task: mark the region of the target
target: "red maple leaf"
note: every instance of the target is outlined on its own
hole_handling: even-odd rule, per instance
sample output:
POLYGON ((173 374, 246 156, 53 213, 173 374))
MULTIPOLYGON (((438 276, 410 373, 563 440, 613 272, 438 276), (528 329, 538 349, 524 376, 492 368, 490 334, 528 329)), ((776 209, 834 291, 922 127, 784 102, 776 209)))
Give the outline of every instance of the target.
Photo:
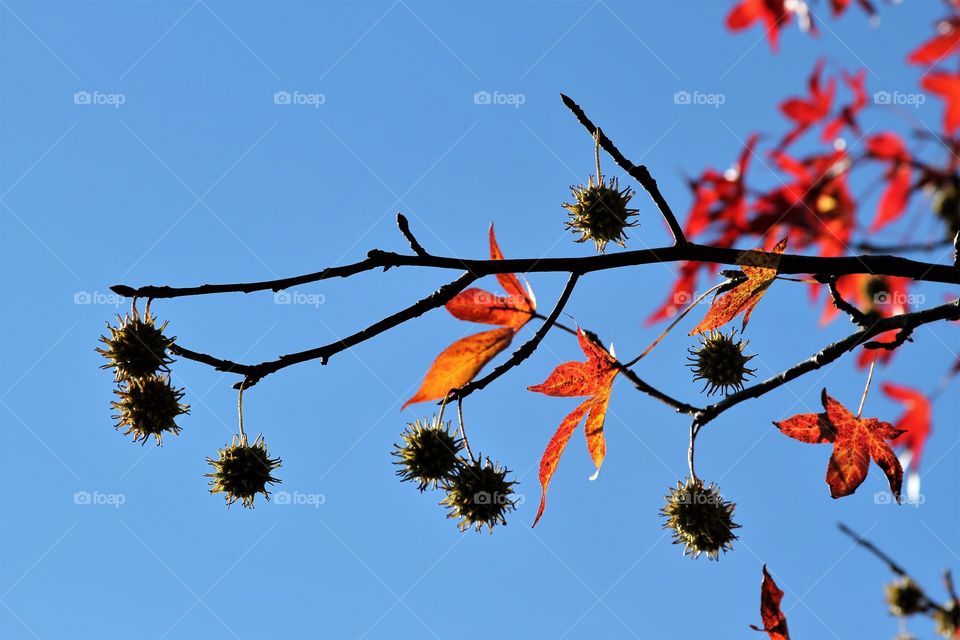
MULTIPOLYGON (((497 279, 508 295, 500 295, 476 288, 470 288, 460 293, 446 304, 446 309, 456 318, 467 321, 496 325, 500 328, 468 336, 456 341, 448 347, 434 360, 419 389, 403 406, 401 410, 414 403, 445 398, 451 389, 456 389, 470 382, 488 362, 510 345, 515 334, 531 319, 536 307, 536 302, 532 291, 522 286, 516 274, 498 274, 497 279)), ((502 260, 503 256, 495 238, 492 224, 489 232, 490 254, 492 260, 502 260)))
POLYGON ((715 329, 725 324, 741 313, 743 314, 742 328, 746 327, 753 310, 775 278, 779 264, 779 258, 786 246, 788 240, 784 238, 776 244, 770 252, 750 251, 743 252, 737 262, 741 267, 746 279, 729 291, 717 297, 704 318, 688 335, 692 335, 715 329))
POLYGON ((830 78, 824 88, 821 78, 825 62, 821 59, 815 66, 808 80, 808 97, 794 97, 784 100, 780 105, 781 112, 794 123, 793 129, 785 135, 778 146, 779 151, 784 149, 811 127, 823 120, 830 114, 836 89, 836 78, 830 78))
POLYGON ((894 497, 899 503, 903 472, 900 463, 887 442, 901 435, 902 431, 890 424, 874 418, 862 419, 850 413, 841 403, 830 397, 824 388, 822 395, 822 402, 826 412, 798 414, 784 421, 773 423, 781 432, 790 437, 809 444, 833 443, 834 449, 827 468, 826 480, 834 499, 853 494, 866 477, 871 458, 886 475, 894 497))
POLYGON ((767 633, 770 640, 789 640, 789 633, 785 616, 781 610, 780 606, 784 593, 776 584, 764 564, 762 569, 763 573, 763 579, 761 585, 761 599, 760 610, 763 627, 758 627, 750 624, 751 629, 767 633))
POLYGON ((940 22, 938 26, 938 34, 921 45, 907 56, 907 63, 923 65, 936 65, 960 46, 960 18, 955 17, 940 22))
POLYGON ((948 135, 952 135, 954 131, 960 124, 960 75, 942 72, 928 73, 921 81, 921 85, 924 89, 941 97, 945 102, 943 127, 948 135))
POLYGON ((542 488, 541 500, 533 526, 537 524, 544 511, 547 489, 570 437, 585 415, 587 415, 584 425, 587 447, 598 474, 605 455, 604 420, 611 393, 613 381, 619 370, 615 365, 616 359, 609 352, 586 336, 578 327, 578 338, 581 349, 587 357, 587 361, 572 361, 558 365, 543 383, 527 388, 532 391, 555 397, 589 397, 565 417, 547 445, 540 462, 539 477, 542 488))
POLYGON ((910 164, 911 156, 902 140, 895 134, 886 132, 872 136, 866 141, 865 146, 870 157, 886 162, 890 165, 885 176, 887 186, 879 201, 876 216, 869 229, 873 233, 900 217, 906 209, 911 186, 912 168, 910 164))
POLYGON ((846 180, 850 161, 846 151, 836 150, 827 154, 817 154, 801 160, 795 159, 782 152, 773 152, 772 157, 780 168, 794 180, 757 197, 754 203, 755 213, 747 229, 748 233, 760 235, 787 232, 791 246, 798 250, 814 244, 820 245, 820 255, 833 256, 845 254, 855 223, 856 204, 851 195, 846 180))
POLYGON ((779 28, 790 21, 790 14, 786 7, 786 2, 782 0, 743 0, 730 11, 726 18, 726 25, 729 30, 736 31, 747 29, 758 21, 762 20, 771 49, 776 51, 778 47, 779 28))
POLYGON ((900 459, 901 463, 908 473, 907 494, 909 500, 918 501, 920 485, 919 466, 925 443, 932 429, 932 410, 930 401, 925 394, 907 386, 886 382, 881 386, 884 394, 904 405, 905 411, 894 425, 902 434, 892 441, 892 446, 902 448, 900 459))
POLYGON ((855 133, 860 134, 860 128, 857 122, 857 117, 867 104, 867 96, 865 86, 866 71, 862 69, 853 75, 843 71, 842 77, 845 84, 854 95, 852 102, 844 105, 834 119, 824 125, 821 139, 825 142, 830 142, 839 136, 844 127, 848 127, 855 133))

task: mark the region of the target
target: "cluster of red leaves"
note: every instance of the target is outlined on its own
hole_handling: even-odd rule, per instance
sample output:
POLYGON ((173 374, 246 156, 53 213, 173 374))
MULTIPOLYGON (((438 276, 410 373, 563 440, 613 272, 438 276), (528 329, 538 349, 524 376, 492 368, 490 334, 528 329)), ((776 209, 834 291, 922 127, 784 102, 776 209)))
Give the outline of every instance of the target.
MULTIPOLYGON (((497 279, 507 295, 496 294, 477 288, 470 288, 460 293, 446 304, 447 311, 459 320, 496 325, 500 328, 471 335, 456 341, 448 347, 435 359, 418 390, 401 408, 419 402, 442 399, 452 390, 461 387, 471 381, 485 365, 510 345, 516 333, 532 318, 536 308, 535 296, 529 287, 522 286, 516 274, 498 274, 497 279)), ((503 255, 498 247, 492 224, 489 232, 490 256, 492 260, 503 260, 503 255)))
MULTIPOLYGON (((778 47, 780 30, 791 23, 796 16, 801 30, 816 35, 817 31, 813 13, 807 3, 802 0, 742 0, 727 14, 726 27, 732 31, 744 30, 759 22, 765 30, 766 36, 772 50, 776 51, 778 47)), ((834 17, 842 15, 851 4, 851 0, 830 0, 831 11, 834 17)), ((870 0, 855 0, 872 17, 877 12, 870 0)))
POLYGON ((960 53, 960 16, 950 16, 940 21, 937 26, 937 34, 922 44, 908 55, 907 60, 910 64, 922 66, 925 72, 921 80, 921 85, 925 90, 942 98, 945 104, 943 127, 947 134, 951 136, 960 123, 960 74, 946 69, 952 63, 955 68, 957 60, 956 55, 960 53))

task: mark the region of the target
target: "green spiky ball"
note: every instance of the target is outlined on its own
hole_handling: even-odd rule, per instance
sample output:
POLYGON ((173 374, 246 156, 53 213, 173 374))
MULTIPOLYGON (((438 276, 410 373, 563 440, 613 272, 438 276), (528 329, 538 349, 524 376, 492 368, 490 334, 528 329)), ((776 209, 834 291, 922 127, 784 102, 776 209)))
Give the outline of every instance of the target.
POLYGON ((732 520, 736 504, 724 500, 715 484, 705 485, 701 480, 688 478, 684 483, 678 482, 676 488, 671 488, 666 496, 666 504, 659 513, 667 519, 663 527, 673 530, 674 544, 683 544, 683 554, 696 558, 705 553, 709 559, 718 560, 721 552, 729 551, 737 537, 732 531, 740 526, 732 520))
POLYGON ((213 473, 206 474, 211 480, 210 494, 224 493, 228 507, 239 500, 244 507, 250 508, 254 507, 254 498, 259 493, 269 500, 268 485, 282 482, 272 476, 272 472, 281 466, 281 460, 277 458, 270 458, 262 435, 257 436, 252 446, 245 435, 234 435, 231 444, 218 450, 218 459, 207 458, 207 462, 215 469, 213 473))
POLYGON ((396 472, 404 482, 409 481, 416 482, 420 491, 447 483, 456 472, 461 462, 458 456, 463 446, 462 440, 450 431, 450 423, 443 424, 435 417, 428 421, 416 419, 414 423, 408 423, 407 429, 401 434, 402 444, 395 444, 392 454, 399 459, 393 463, 401 467, 396 472))
POLYGON ((594 177, 590 176, 587 186, 573 184, 570 188, 574 199, 573 203, 563 203, 562 206, 568 211, 569 219, 564 225, 581 236, 575 242, 583 242, 593 239, 597 251, 604 252, 608 242, 614 242, 623 247, 627 237, 624 229, 637 225, 628 220, 639 211, 628 207, 634 192, 629 186, 620 191, 616 176, 608 182, 601 176, 595 183, 594 177))
POLYGON ((908 577, 904 577, 899 580, 887 584, 884 588, 885 599, 892 614, 901 617, 910 616, 925 611, 927 607, 926 599, 922 590, 915 582, 908 577))
POLYGON ((745 366, 754 356, 745 356, 743 352, 748 343, 734 338, 737 331, 733 330, 728 336, 716 330, 700 335, 700 344, 695 348, 688 349, 690 355, 688 365, 694 373, 694 381, 705 380, 704 390, 710 395, 720 391, 726 396, 729 390, 741 390, 747 377, 754 374, 756 370, 745 366))
POLYGON ((155 438, 157 445, 161 445, 164 432, 179 434, 180 428, 175 421, 178 416, 189 413, 189 406, 180 402, 184 394, 183 390, 172 387, 169 376, 150 375, 142 378, 132 378, 123 383, 115 392, 119 399, 110 405, 119 412, 112 417, 118 420, 116 427, 120 429, 125 428, 124 435, 134 435, 134 441, 146 442, 151 436, 155 438))
POLYGON ((448 518, 459 519, 458 527, 462 532, 474 527, 478 532, 485 525, 491 532, 496 524, 506 525, 506 514, 516 508, 516 499, 512 488, 515 482, 506 479, 509 470, 491 462, 489 457, 485 463, 464 461, 458 468, 457 473, 449 480, 446 497, 440 503, 449 508, 448 518))
POLYGON ((952 177, 949 180, 935 190, 931 204, 933 210, 945 226, 945 237, 951 241, 960 231, 960 178, 952 177))
POLYGON ((169 348, 174 344, 175 338, 164 335, 167 323, 157 327, 153 316, 148 311, 142 318, 135 311, 132 315, 118 316, 118 326, 107 325, 109 336, 101 336, 99 340, 105 344, 105 348, 98 348, 97 351, 109 361, 101 368, 114 368, 116 381, 123 381, 133 378, 141 378, 162 372, 169 371, 167 367, 173 360, 168 353, 169 348))

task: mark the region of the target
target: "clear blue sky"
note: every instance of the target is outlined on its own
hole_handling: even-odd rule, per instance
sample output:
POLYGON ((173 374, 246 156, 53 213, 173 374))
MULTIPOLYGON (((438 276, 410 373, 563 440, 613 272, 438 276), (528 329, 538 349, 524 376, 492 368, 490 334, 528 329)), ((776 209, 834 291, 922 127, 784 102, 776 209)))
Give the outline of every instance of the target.
MULTIPOLYGON (((885 483, 875 467, 857 495, 833 502, 822 479, 830 448, 803 445, 779 435, 770 421, 817 408, 821 388, 855 406, 865 378, 848 359, 726 413, 702 433, 697 471, 737 502, 741 539, 719 563, 685 560, 660 525, 661 494, 686 472, 687 421, 618 380, 607 420, 608 458, 597 482, 579 432, 558 469, 545 518, 531 531, 539 490, 535 466, 551 433, 576 402, 528 393, 558 362, 581 357, 570 335, 553 334, 529 361, 465 403, 474 447, 514 469, 525 502, 495 534, 460 534, 431 495, 397 482, 389 451, 406 421, 433 410, 429 404, 398 412, 439 350, 475 328, 436 311, 347 353, 284 371, 263 381, 246 397, 246 422, 283 460, 281 490, 324 499, 320 506, 263 504, 246 511, 207 493, 206 461, 235 429, 235 378, 184 360, 173 368, 193 410, 163 448, 134 445, 111 427, 112 381, 94 350, 105 321, 126 308, 107 297, 110 284, 187 284, 278 277, 356 261, 371 247, 404 250, 392 216, 403 210, 429 251, 458 256, 485 256, 485 231, 492 220, 507 256, 590 255, 562 226, 568 184, 585 180, 593 165, 591 141, 558 101, 561 90, 581 102, 632 160, 647 163, 678 212, 691 204, 682 174, 730 164, 750 130, 785 131, 774 102, 799 91, 818 55, 832 68, 869 66, 868 90, 915 91, 918 73, 903 64, 904 54, 932 31, 939 3, 883 7, 880 27, 872 30, 856 7, 840 22, 827 19, 817 40, 787 29, 779 56, 772 56, 759 30, 732 36, 721 28, 728 2, 22 2, 0 3, 0 399, 0 638, 483 638, 740 638, 757 622, 761 563, 766 562, 784 591, 790 626, 797 638, 880 638, 896 633, 881 596, 888 570, 835 531, 840 519, 873 538, 938 593, 941 569, 960 566, 956 385, 937 405, 919 509, 874 504, 885 483), (722 107, 674 105, 674 92, 722 92, 722 107), (474 104, 478 90, 523 95, 521 106, 474 104), (85 491, 123 504, 75 505, 74 493, 85 491), (280 90, 301 95, 318 104, 274 104, 280 90), (74 104, 78 90, 105 104, 74 104)), ((395 269, 296 289, 321 304, 276 304, 270 292, 157 302, 154 308, 184 345, 250 363, 329 342, 402 307, 455 274, 395 269)), ((673 282, 671 267, 655 266, 584 277, 567 310, 631 357, 660 331, 642 325, 673 282)), ((749 334, 761 377, 781 370, 850 330, 843 319, 823 329, 805 286, 779 283, 755 313, 749 334)), ((955 325, 924 328, 878 377, 932 389, 960 342, 955 325)), ((689 401, 704 401, 684 365, 689 340, 678 330, 638 367, 640 375, 689 401)), ((656 246, 669 240, 652 206, 640 196, 642 227, 631 232, 630 247, 656 246)), ((563 276, 537 275, 530 279, 543 307, 550 307, 563 276)), ((900 410, 876 392, 866 412, 893 420, 900 410)), ((871 107, 863 124, 903 128, 903 120, 871 107)), ((942 111, 933 99, 911 114, 936 127, 942 111)), ((948 288, 928 286, 927 304, 941 303, 948 288)))

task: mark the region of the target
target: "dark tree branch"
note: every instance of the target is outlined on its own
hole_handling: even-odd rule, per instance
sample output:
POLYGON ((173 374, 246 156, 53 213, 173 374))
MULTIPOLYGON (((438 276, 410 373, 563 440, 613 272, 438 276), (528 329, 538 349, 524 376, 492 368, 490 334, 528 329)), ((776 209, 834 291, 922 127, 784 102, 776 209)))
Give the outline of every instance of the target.
MULTIPOLYGON (((404 309, 385 318, 341 340, 311 349, 281 356, 277 359, 253 365, 245 365, 223 360, 176 345, 170 350, 176 355, 213 366, 218 370, 244 375, 246 381, 244 387, 249 389, 264 377, 281 369, 304 362, 319 359, 322 364, 326 364, 330 356, 350 348, 439 306, 443 305, 478 279, 472 273, 465 273, 458 278, 404 309)), ((239 388, 239 383, 233 386, 239 388)))
POLYGON ((620 365, 620 370, 623 376, 633 384, 637 390, 646 394, 666 404, 671 407, 678 413, 693 415, 704 410, 702 409, 678 400, 659 390, 651 386, 637 375, 633 370, 620 365))
MULTIPOLYGON (((677 245, 686 245, 688 242, 678 221, 659 189, 655 179, 651 175, 645 165, 635 165, 627 159, 603 132, 599 129, 599 144, 614 160, 617 164, 641 185, 651 197, 669 227, 677 245)), ((588 117, 580 106, 566 95, 561 94, 562 101, 589 133, 593 136, 597 134, 598 129, 588 117)))
POLYGON ((864 538, 842 523, 838 523, 838 528, 858 545, 869 551, 885 564, 893 573, 901 577, 910 577, 907 571, 900 566, 889 556, 868 540, 864 538))
MULTIPOLYGON (((378 268, 417 267, 464 270, 478 278, 501 273, 531 273, 560 272, 585 274, 590 272, 656 263, 693 262, 740 265, 745 250, 689 243, 684 245, 581 257, 555 258, 529 258, 494 260, 476 260, 430 255, 406 255, 374 249, 361 261, 308 274, 266 281, 226 284, 211 284, 189 287, 113 285, 110 289, 121 296, 160 299, 233 292, 244 293, 268 290, 277 291, 299 285, 337 277, 347 277, 378 268)), ((784 254, 779 257, 778 274, 817 274, 837 276, 853 274, 866 274, 903 277, 921 281, 960 284, 960 271, 952 266, 921 262, 890 255, 871 255, 840 257, 825 257, 784 254)), ((751 255, 765 253, 750 250, 751 255)))
POLYGON ((885 245, 875 244, 867 241, 849 244, 850 248, 855 250, 873 254, 896 254, 914 252, 927 252, 951 246, 952 240, 942 240, 925 242, 907 243, 896 245, 885 245))
POLYGON ((397 224, 399 229, 409 243, 411 248, 415 254, 423 257, 429 255, 416 238, 410 229, 408 220, 402 213, 398 212, 397 215, 397 224))
POLYGON ((889 330, 896 329, 911 331, 918 326, 941 320, 960 320, 960 299, 945 304, 925 310, 883 318, 868 327, 862 327, 854 333, 826 347, 809 358, 762 382, 732 394, 694 414, 694 424, 697 431, 724 411, 745 400, 758 397, 802 375, 832 362, 872 337, 889 330))
POLYGON ((462 400, 475 391, 481 390, 508 371, 515 367, 532 355, 540 343, 556 322, 574 289, 581 275, 572 272, 551 313, 537 330, 534 336, 514 351, 510 358, 498 366, 484 377, 472 381, 456 390, 451 390, 447 400, 462 400))
POLYGON ((867 326, 870 322, 866 314, 843 298, 837 286, 837 277, 833 276, 829 276, 821 280, 826 282, 835 307, 850 316, 851 321, 855 324, 862 327, 867 326))
MULTIPOLYGON (((871 542, 864 538, 842 523, 838 523, 838 528, 858 545, 864 548, 876 557, 887 566, 890 571, 901 578, 906 578, 913 582, 921 592, 923 601, 928 609, 934 609, 943 613, 947 613, 946 609, 931 598, 926 593, 917 581, 903 568, 898 564, 888 555, 871 542)), ((949 571, 945 574, 949 577, 949 571)))

